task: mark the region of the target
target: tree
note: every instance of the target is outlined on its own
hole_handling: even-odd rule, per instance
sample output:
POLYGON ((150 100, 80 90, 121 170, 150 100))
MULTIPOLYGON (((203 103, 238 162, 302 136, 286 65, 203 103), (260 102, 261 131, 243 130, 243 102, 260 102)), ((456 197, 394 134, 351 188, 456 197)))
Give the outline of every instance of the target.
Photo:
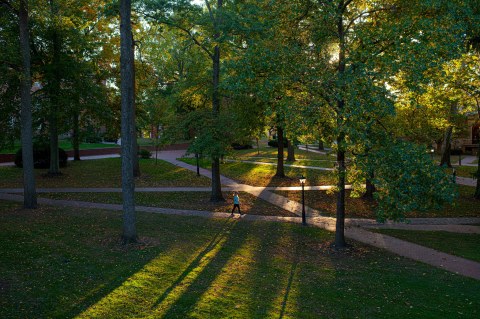
MULTIPOLYGON (((212 64, 211 100, 213 121, 218 121, 221 109, 221 97, 219 92, 220 86, 220 63, 221 45, 223 37, 222 32, 224 27, 223 6, 223 0, 215 0, 216 6, 212 6, 208 0, 205 1, 205 6, 207 10, 206 17, 198 6, 190 4, 189 1, 151 1, 147 2, 145 16, 150 18, 154 21, 180 30, 196 45, 207 55, 212 64)), ((210 155, 212 162, 212 190, 210 200, 215 202, 224 200, 221 190, 220 173, 220 158, 221 154, 215 153, 204 155, 210 155)), ((222 142, 218 140, 223 132, 211 131, 212 141, 221 147, 222 142)), ((218 128, 220 125, 212 125, 212 129, 218 128)))
POLYGON ((30 62, 30 44, 29 40, 28 13, 28 0, 20 0, 19 15, 20 43, 22 62, 22 70, 23 72, 21 84, 21 107, 22 135, 21 133, 22 147, 23 175, 24 187, 24 208, 37 208, 33 154, 32 110, 31 95, 30 96, 31 85, 30 62))
POLYGON ((28 0, 20 0, 18 10, 8 1, 2 1, 0 4, 5 7, 13 14, 18 15, 19 36, 20 42, 21 64, 20 100, 21 108, 21 134, 22 150, 23 172, 24 196, 24 208, 32 209, 37 207, 37 200, 35 184, 35 180, 33 156, 33 139, 31 90, 32 86, 31 79, 31 66, 29 32, 29 24, 28 26, 29 17, 28 0))
POLYGON ((122 185, 123 207, 124 218, 122 240, 125 245, 132 242, 137 242, 138 238, 136 226, 134 195, 133 157, 137 156, 133 147, 132 138, 134 136, 133 113, 134 96, 133 79, 133 57, 131 53, 132 49, 131 12, 131 0, 120 0, 120 14, 121 22, 120 26, 121 42, 121 83, 122 127, 122 185))
MULTIPOLYGON (((355 161, 374 156, 374 152, 385 152, 394 153, 406 146, 397 141, 398 137, 392 136, 382 123, 387 118, 394 115, 393 103, 396 97, 388 89, 388 82, 403 71, 408 75, 407 82, 412 90, 418 88, 416 84, 425 82, 426 70, 432 65, 441 63, 442 57, 455 55, 455 47, 462 36, 458 33, 449 33, 448 28, 455 25, 457 19, 448 14, 452 11, 449 5, 439 1, 434 4, 417 2, 383 1, 341 0, 337 1, 316 1, 316 27, 313 44, 314 50, 319 52, 317 56, 326 58, 317 59, 311 73, 311 94, 320 98, 335 119, 334 134, 336 142, 334 146, 337 154, 337 204, 335 246, 341 248, 345 246, 344 230, 345 210, 345 183, 348 175, 355 176, 355 161), (351 157, 348 172, 346 167, 347 154, 351 157), (383 141, 388 140, 393 149, 386 147, 383 141), (373 134, 376 130, 388 132, 387 134, 373 134)), ((394 203, 398 194, 385 192, 386 197, 379 197, 383 203, 394 203)), ((375 168, 374 161, 361 161, 372 164, 362 168, 363 174, 356 175, 366 177, 375 168)), ((417 156, 420 148, 414 148, 416 152, 410 153, 412 157, 417 156)), ((426 172, 417 167, 417 173, 425 176, 426 172)), ((374 182, 381 178, 376 172, 374 182)), ((446 198, 434 197, 440 202, 446 198)), ((415 197, 409 197, 410 201, 415 202, 415 197)), ((383 163, 393 167, 394 163, 383 163)))

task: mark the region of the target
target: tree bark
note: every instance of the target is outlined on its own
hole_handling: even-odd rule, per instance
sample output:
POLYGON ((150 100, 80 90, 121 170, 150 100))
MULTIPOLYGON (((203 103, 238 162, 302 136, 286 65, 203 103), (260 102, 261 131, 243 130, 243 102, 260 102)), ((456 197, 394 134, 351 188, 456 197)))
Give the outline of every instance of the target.
POLYGON ((451 137, 453 129, 453 126, 449 126, 446 131, 445 133, 444 140, 442 144, 442 155, 440 163, 440 167, 445 165, 450 168, 452 167, 451 162, 451 137))
POLYGON ((295 151, 294 146, 291 140, 288 140, 287 153, 287 161, 290 162, 294 162, 296 160, 295 157, 295 151))
POLYGON ((283 129, 281 126, 277 125, 277 139, 278 143, 277 162, 277 167, 275 176, 278 177, 285 177, 284 168, 284 140, 283 133, 284 135, 283 129))
POLYGON ((73 116, 73 130, 72 143, 74 154, 74 161, 80 161, 80 157, 79 144, 80 144, 79 139, 80 132, 79 125, 79 114, 75 110, 75 114, 73 116))
POLYGON ((133 36, 133 32, 131 35, 132 39, 131 53, 132 67, 132 77, 133 99, 133 112, 132 119, 133 133, 132 140, 133 148, 135 155, 133 158, 133 173, 134 177, 140 177, 141 175, 138 152, 139 152, 139 149, 137 141, 136 117, 136 84, 135 53, 135 44, 133 36))
POLYGON ((28 0, 20 0, 19 15, 20 46, 22 61, 22 72, 23 70, 21 85, 21 132, 22 150, 23 172, 24 196, 24 208, 33 209, 37 207, 37 199, 35 181, 33 153, 32 109, 30 89, 31 91, 31 73, 30 66, 31 62, 29 37, 28 16, 28 0))
MULTIPOLYGON (((61 79, 60 69, 61 41, 57 30, 53 29, 52 42, 53 46, 53 59, 52 63, 53 71, 53 76, 50 85, 50 98, 51 106, 50 104, 49 125, 50 147, 50 164, 48 174, 52 176, 61 175, 59 167, 58 132, 58 109, 60 101, 59 95, 61 89, 60 85, 61 79)), ((52 15, 56 15, 58 11, 53 1, 51 0, 50 3, 52 15)))
POLYGON ((480 200, 480 142, 479 145, 477 163, 476 182, 477 180, 476 187, 476 188, 474 196, 475 199, 480 200))
POLYGON ((136 156, 132 140, 134 128, 132 124, 134 98, 133 79, 133 63, 131 51, 132 46, 131 25, 131 0, 121 0, 120 5, 120 12, 121 22, 120 26, 121 44, 121 109, 122 161, 122 185, 123 207, 123 227, 122 242, 125 244, 138 241, 136 225, 134 194, 133 157, 136 156))
MULTIPOLYGON (((212 78, 213 82, 212 101, 212 112, 214 120, 218 121, 220 110, 219 83, 220 83, 220 48, 218 44, 214 48, 213 57, 212 55, 213 73, 212 78)), ((212 156, 212 186, 211 201, 214 202, 224 201, 221 189, 220 174, 220 162, 218 156, 212 156)), ((212 21, 216 29, 214 36, 214 40, 217 41, 220 36, 219 30, 217 28, 218 24, 221 20, 221 17, 219 15, 222 8, 223 2, 222 0, 217 0, 217 14, 216 21, 212 21)))
POLYGON ((374 170, 370 171, 368 175, 369 175, 366 179, 366 190, 363 196, 364 199, 373 200, 373 195, 376 190, 375 186, 372 182, 372 181, 374 177, 374 170))
MULTIPOLYGON (((345 166, 345 134, 341 131, 337 138, 337 148, 338 182, 337 186, 338 186, 336 214, 336 221, 335 244, 335 248, 342 248, 346 246, 344 233, 345 219, 345 175, 346 171, 345 166)), ((345 57, 345 38, 343 21, 344 7, 344 1, 340 1, 339 7, 340 11, 338 15, 337 28, 339 40, 338 78, 340 81, 340 97, 337 101, 337 125, 340 129, 343 124, 341 116, 345 105, 344 95, 345 87, 343 83, 346 64, 345 57)))
POLYGON ((322 150, 321 151, 325 149, 324 146, 324 144, 322 140, 319 140, 319 145, 318 150, 322 150))

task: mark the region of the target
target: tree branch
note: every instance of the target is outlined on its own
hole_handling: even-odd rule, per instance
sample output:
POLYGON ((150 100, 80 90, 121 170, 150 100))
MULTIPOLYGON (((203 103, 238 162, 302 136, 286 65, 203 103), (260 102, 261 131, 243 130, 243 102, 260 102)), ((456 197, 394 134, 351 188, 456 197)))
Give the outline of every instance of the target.
POLYGON ((346 28, 345 27, 345 32, 349 32, 348 31, 355 21, 362 17, 366 15, 370 15, 370 14, 382 11, 387 11, 392 10, 397 8, 395 6, 391 6, 389 7, 384 7, 376 9, 365 11, 362 12, 356 16, 351 19, 348 24, 346 28))
POLYGON ((149 18, 153 19, 157 21, 161 24, 164 24, 171 27, 176 28, 186 33, 191 39, 196 44, 203 50, 205 51, 208 56, 212 59, 213 59, 213 53, 208 50, 208 48, 198 41, 198 39, 192 34, 191 30, 188 29, 179 25, 166 20, 160 20, 156 17, 147 13, 144 13, 145 16, 149 18))
POLYGON ((4 0, 0 0, 0 5, 6 8, 12 12, 16 15, 18 16, 19 15, 19 11, 12 6, 10 2, 11 1, 4 0))
POLYGON ((215 30, 217 29, 217 25, 216 20, 213 14, 213 12, 209 3, 208 0, 205 0, 205 3, 209 12, 210 17, 213 23, 214 28, 215 30))

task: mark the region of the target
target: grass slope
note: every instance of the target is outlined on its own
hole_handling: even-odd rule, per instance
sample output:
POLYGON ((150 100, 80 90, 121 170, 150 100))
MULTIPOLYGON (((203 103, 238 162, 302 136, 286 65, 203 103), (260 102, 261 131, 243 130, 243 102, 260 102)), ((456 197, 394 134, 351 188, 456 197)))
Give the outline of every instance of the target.
POLYGON ((480 316, 480 286, 476 280, 466 278, 355 243, 349 250, 341 253, 329 249, 334 235, 319 229, 291 224, 237 221, 232 219, 222 220, 148 214, 138 214, 138 230, 144 244, 121 247, 118 243, 122 222, 121 213, 92 210, 44 207, 33 211, 15 209, 18 205, 0 201, 0 313, 1 318, 218 318, 476 318, 480 316))
MULTIPOLYGON (((37 187, 42 188, 86 187, 121 187, 121 158, 107 158, 105 159, 78 161, 72 161, 68 162, 68 166, 60 169, 63 175, 55 178, 45 176, 46 170, 35 170, 37 187)), ((198 177, 195 173, 158 159, 156 164, 155 159, 141 159, 140 164, 141 176, 135 180, 136 187, 177 186, 210 186, 210 179, 202 176, 198 177)), ((22 187, 22 170, 16 167, 0 167, 0 187, 22 187)))

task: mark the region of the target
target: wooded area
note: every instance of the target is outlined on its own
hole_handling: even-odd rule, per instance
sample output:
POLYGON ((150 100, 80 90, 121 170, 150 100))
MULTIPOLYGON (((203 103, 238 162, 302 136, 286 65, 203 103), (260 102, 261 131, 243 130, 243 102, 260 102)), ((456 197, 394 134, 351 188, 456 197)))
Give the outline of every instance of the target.
MULTIPOLYGON (((211 201, 223 201, 220 179, 220 159, 230 151, 233 143, 246 144, 262 136, 266 130, 274 128, 278 138, 278 162, 276 176, 283 176, 283 149, 285 140, 293 153, 293 145, 317 142, 336 151, 337 201, 336 247, 344 247, 345 187, 347 179, 358 185, 367 183, 375 186, 379 220, 402 220, 405 213, 414 210, 422 211, 453 201, 455 194, 451 180, 442 167, 433 165, 429 152, 433 143, 442 144, 445 157, 441 164, 448 164, 451 139, 465 135, 466 118, 480 119, 480 1, 328 0, 223 1, 151 0, 136 1, 70 0, 31 1, 23 0, 0 0, 0 126, 0 147, 5 148, 21 138, 24 170, 25 208, 37 207, 33 168, 33 148, 35 143, 49 143, 51 154, 48 175, 59 175, 58 135, 70 135, 77 150, 80 139, 116 141, 121 136, 125 242, 135 241, 134 166, 137 152, 136 139, 142 131, 151 132, 161 145, 178 140, 192 140, 190 151, 211 159, 211 201)), ((480 200, 480 177, 474 197, 480 200)))

